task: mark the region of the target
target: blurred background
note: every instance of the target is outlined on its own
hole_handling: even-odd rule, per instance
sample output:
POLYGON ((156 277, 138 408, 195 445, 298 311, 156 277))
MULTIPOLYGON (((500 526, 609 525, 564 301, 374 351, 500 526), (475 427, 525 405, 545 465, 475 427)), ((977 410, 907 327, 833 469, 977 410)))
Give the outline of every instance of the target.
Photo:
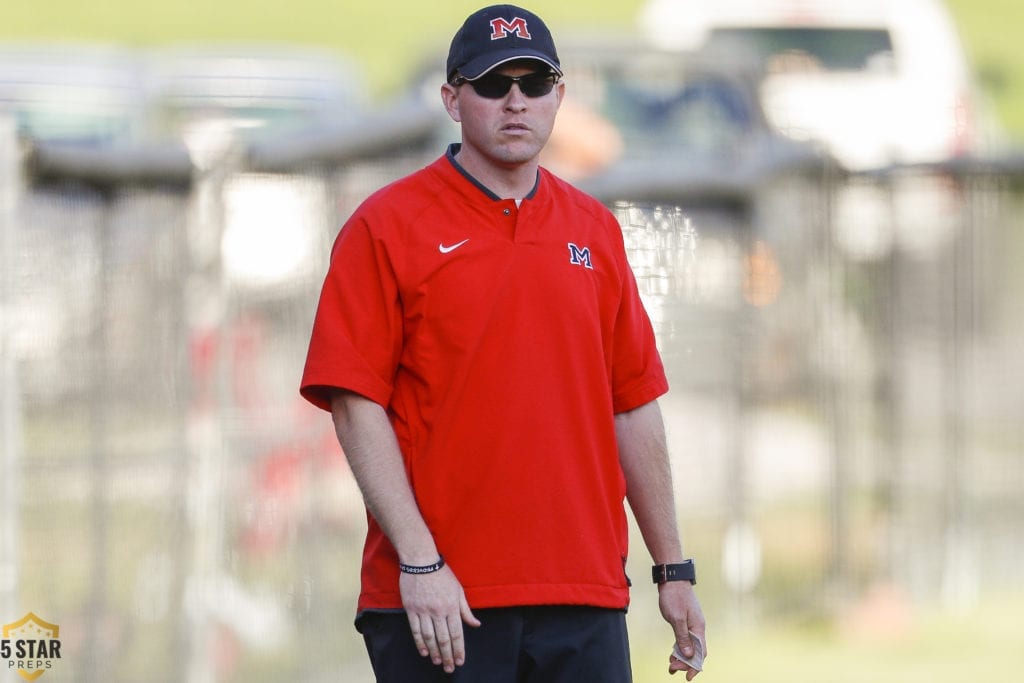
MULTIPOLYGON (((686 551, 701 565, 699 591, 710 624, 706 681, 891 681, 1014 680, 1024 662, 1019 616, 1024 608, 1024 360, 1024 268, 1024 48, 1016 34, 1024 9, 1010 0, 635 0, 606 2, 536 0, 527 6, 548 20, 558 43, 569 91, 544 164, 603 199, 619 218, 670 376, 672 391, 663 399, 686 551)), ((53 0, 0 6, 0 623, 14 622, 30 611, 61 627, 62 654, 46 681, 202 682, 370 681, 365 652, 352 626, 366 514, 326 415, 301 402, 296 391, 329 247, 342 222, 370 191, 435 159, 459 133, 444 115, 438 95, 449 37, 479 2, 267 2, 87 3, 53 0)), ((634 533, 630 620, 636 681, 665 681, 671 640, 647 577, 649 557, 634 533)))

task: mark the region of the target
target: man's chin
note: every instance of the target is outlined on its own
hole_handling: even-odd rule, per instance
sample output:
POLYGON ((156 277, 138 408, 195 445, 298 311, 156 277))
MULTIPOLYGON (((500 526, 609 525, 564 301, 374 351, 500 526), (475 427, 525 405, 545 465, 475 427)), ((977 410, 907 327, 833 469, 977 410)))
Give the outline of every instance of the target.
POLYGON ((494 158, 504 165, 511 166, 516 166, 536 161, 538 159, 542 146, 532 142, 522 141, 503 145, 495 151, 494 158))

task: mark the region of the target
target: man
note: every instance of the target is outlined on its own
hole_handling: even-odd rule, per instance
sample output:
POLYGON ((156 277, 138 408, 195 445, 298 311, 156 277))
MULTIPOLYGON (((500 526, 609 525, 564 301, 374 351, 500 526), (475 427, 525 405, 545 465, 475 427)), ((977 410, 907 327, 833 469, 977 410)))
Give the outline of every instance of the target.
MULTIPOLYGON (((333 414, 338 436, 369 510, 357 619, 378 681, 623 682, 631 679, 624 613, 628 602, 626 518, 622 501, 627 497, 654 561, 662 611, 685 659, 704 646, 704 618, 693 588, 692 561, 683 563, 662 421, 656 399, 668 389, 654 336, 625 256, 620 228, 608 209, 539 167, 538 157, 548 138, 564 93, 559 61, 549 30, 537 16, 513 5, 498 5, 471 14, 452 41, 441 95, 445 108, 461 128, 463 139, 433 164, 373 194, 349 219, 337 239, 318 308, 302 383, 303 396, 333 414)), ((685 671, 691 681, 701 665, 672 656, 669 671, 685 671)))

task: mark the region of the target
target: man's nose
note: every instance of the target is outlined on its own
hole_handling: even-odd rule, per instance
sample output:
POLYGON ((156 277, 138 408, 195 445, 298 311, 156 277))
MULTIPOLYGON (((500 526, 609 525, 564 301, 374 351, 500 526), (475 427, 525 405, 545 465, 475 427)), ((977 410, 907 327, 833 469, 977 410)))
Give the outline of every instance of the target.
POLYGON ((526 96, 520 91, 519 83, 515 82, 511 85, 509 92, 506 96, 506 108, 512 110, 520 111, 526 108, 526 96))

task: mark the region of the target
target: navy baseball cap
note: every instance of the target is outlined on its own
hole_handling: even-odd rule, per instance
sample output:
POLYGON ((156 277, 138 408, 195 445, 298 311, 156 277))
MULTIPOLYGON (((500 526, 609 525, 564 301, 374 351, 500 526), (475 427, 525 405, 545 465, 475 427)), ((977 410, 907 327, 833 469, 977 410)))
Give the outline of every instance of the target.
POLYGON ((539 17, 528 10, 512 5, 495 5, 481 9, 469 16, 452 40, 447 61, 446 77, 450 83, 458 72, 467 80, 475 80, 499 65, 518 59, 534 59, 544 63, 561 77, 562 73, 553 39, 547 27, 539 17))

